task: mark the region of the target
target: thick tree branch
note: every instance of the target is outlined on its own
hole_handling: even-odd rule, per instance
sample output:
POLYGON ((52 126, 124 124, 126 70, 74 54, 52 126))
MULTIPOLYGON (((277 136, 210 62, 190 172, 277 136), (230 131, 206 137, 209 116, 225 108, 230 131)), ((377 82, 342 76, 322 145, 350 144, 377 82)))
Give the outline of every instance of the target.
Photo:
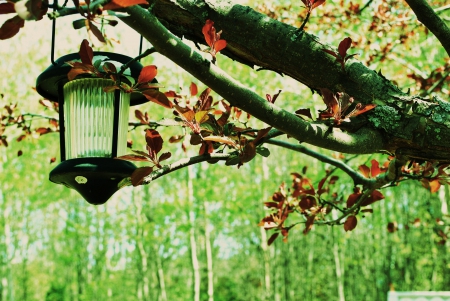
POLYGON ((419 21, 423 23, 436 37, 440 42, 450 57, 450 28, 446 24, 431 7, 426 0, 406 0, 406 1, 416 15, 419 21))
POLYGON ((309 123, 286 111, 270 103, 237 81, 206 59, 197 51, 186 44, 167 30, 153 14, 138 6, 126 8, 131 17, 122 18, 124 22, 141 34, 149 41, 158 52, 166 56, 227 100, 232 105, 240 108, 266 123, 276 128, 300 141, 312 144, 324 148, 347 153, 372 153, 382 149, 383 143, 382 136, 376 131, 364 128, 354 133, 347 133, 337 129, 333 129, 322 123, 309 123))

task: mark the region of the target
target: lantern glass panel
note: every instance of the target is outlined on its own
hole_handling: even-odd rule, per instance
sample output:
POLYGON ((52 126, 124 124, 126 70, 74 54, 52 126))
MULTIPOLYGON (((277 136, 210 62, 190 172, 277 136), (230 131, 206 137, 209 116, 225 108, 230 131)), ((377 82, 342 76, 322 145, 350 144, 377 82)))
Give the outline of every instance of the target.
MULTIPOLYGON (((66 159, 89 157, 111 157, 112 155, 114 108, 114 101, 115 97, 113 92, 105 92, 102 88, 114 85, 112 80, 87 78, 74 80, 69 82, 64 85, 64 107, 66 159)), ((121 92, 120 94, 119 117, 117 152, 118 156, 126 154, 128 120, 130 101, 130 94, 121 92)))

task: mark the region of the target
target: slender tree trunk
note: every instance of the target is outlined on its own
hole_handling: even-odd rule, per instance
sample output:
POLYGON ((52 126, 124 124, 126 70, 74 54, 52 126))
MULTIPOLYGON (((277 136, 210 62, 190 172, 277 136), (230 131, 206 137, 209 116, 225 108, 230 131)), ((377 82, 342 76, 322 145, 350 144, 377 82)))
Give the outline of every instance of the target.
MULTIPOLYGON (((13 277, 12 274, 11 260, 12 260, 14 255, 13 253, 12 238, 12 234, 10 222, 11 207, 4 206, 3 214, 4 228, 4 233, 6 248, 6 272, 2 279, 2 285, 4 292, 5 300, 14 301, 13 277)), ((6 200, 2 200, 5 202, 6 204, 6 200)))
POLYGON ((144 245, 144 240, 146 235, 146 231, 144 229, 144 223, 143 218, 142 205, 141 201, 134 198, 135 194, 133 192, 133 197, 134 203, 136 210, 136 218, 137 222, 136 227, 136 241, 140 259, 141 277, 142 277, 141 292, 138 292, 138 296, 141 296, 141 300, 148 301, 150 300, 150 294, 148 272, 148 255, 144 245))
MULTIPOLYGON (((271 300, 271 273, 270 258, 269 247, 267 244, 268 239, 266 230, 262 227, 260 227, 261 241, 261 246, 263 258, 264 272, 264 295, 262 299, 267 301, 271 300)), ((268 160, 266 157, 262 157, 262 161, 263 181, 269 181, 269 171, 268 160)), ((264 199, 268 199, 267 191, 263 189, 262 194, 264 199)))
POLYGON ((341 265, 340 254, 339 239, 338 234, 334 231, 334 227, 331 227, 331 234, 333 241, 333 253, 335 264, 335 269, 337 284, 338 291, 339 301, 345 301, 344 286, 343 270, 343 266, 341 265))
POLYGON ((188 212, 190 225, 189 234, 190 245, 191 257, 191 261, 193 273, 194 282, 193 291, 193 301, 200 301, 200 268, 198 259, 197 254, 197 247, 195 235, 195 211, 193 210, 194 202, 193 180, 194 176, 193 166, 188 166, 187 192, 188 198, 189 210, 188 212))
POLYGON ((208 301, 214 301, 214 291, 213 264, 213 260, 211 242, 210 232, 211 232, 208 215, 208 201, 204 200, 205 222, 205 245, 207 264, 208 289, 208 301))
POLYGON ((161 258, 159 255, 159 253, 155 247, 155 257, 157 269, 157 276, 159 284, 160 294, 158 300, 163 301, 167 301, 167 296, 164 277, 164 272, 161 258))
POLYGON ((268 241, 266 230, 263 229, 265 228, 260 227, 261 239, 261 247, 263 255, 264 267, 264 295, 262 299, 267 301, 270 300, 271 294, 271 279, 270 258, 269 247, 267 244, 267 239, 268 241))

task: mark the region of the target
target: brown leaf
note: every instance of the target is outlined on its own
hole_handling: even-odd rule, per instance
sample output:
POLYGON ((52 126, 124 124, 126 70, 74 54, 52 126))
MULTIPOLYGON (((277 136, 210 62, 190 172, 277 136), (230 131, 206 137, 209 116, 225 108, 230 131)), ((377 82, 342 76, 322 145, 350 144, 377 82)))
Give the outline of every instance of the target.
POLYGON ((303 230, 303 234, 305 235, 309 233, 313 226, 315 219, 315 215, 309 215, 307 219, 305 225, 305 229, 303 230))
POLYGON ((356 188, 353 194, 350 194, 347 200, 347 204, 346 202, 347 208, 348 208, 352 207, 357 201, 361 195, 361 191, 360 193, 359 188, 356 188))
POLYGON ((141 168, 137 168, 132 174, 131 177, 131 181, 133 186, 137 186, 141 184, 146 176, 147 176, 153 171, 153 167, 139 167, 141 168))
POLYGON ((302 210, 307 210, 311 208, 316 205, 316 199, 312 196, 304 196, 299 203, 299 207, 300 206, 302 210))
POLYGON ((158 160, 160 162, 161 162, 170 158, 171 157, 171 153, 170 152, 166 152, 166 153, 161 154, 158 160))
POLYGON ((68 64, 72 66, 72 67, 68 74, 68 79, 70 80, 74 80, 78 75, 83 74, 97 74, 97 71, 94 66, 87 64, 76 62, 65 62, 68 64))
POLYGON ((25 21, 18 16, 17 15, 14 17, 9 19, 3 23, 2 27, 0 27, 0 40, 3 40, 8 39, 16 35, 23 26, 25 21))
POLYGON ((156 103, 166 108, 172 108, 173 106, 172 102, 169 100, 165 94, 154 89, 148 89, 141 92, 148 100, 156 103))
POLYGON ((149 149, 149 154, 152 158, 156 159, 156 155, 161 151, 163 144, 163 140, 159 132, 153 129, 148 129, 147 128, 145 137, 147 145, 149 149))
POLYGON ((273 233, 270 238, 269 238, 267 243, 269 247, 273 242, 274 242, 279 235, 281 233, 277 232, 275 233, 273 233))
POLYGON ((366 206, 371 204, 384 198, 383 194, 379 191, 378 190, 374 190, 370 196, 365 200, 361 203, 361 206, 366 206))
POLYGON ((349 37, 348 37, 344 39, 339 43, 338 50, 341 57, 343 60, 346 56, 347 50, 351 47, 352 41, 353 40, 349 37))
POLYGON ((93 51, 89 44, 89 42, 85 39, 81 42, 79 53, 81 60, 82 63, 88 65, 92 65, 93 53, 93 51))
POLYGON ((312 119, 312 115, 311 114, 310 109, 300 109, 296 111, 295 110, 295 114, 305 116, 309 118, 310 119, 312 119))
POLYGON ((0 14, 4 14, 13 13, 15 12, 14 3, 12 2, 2 2, 4 3, 0 3, 0 14))
POLYGON ((103 34, 98 28, 95 24, 87 20, 86 21, 86 26, 88 33, 89 36, 94 45, 98 46, 96 47, 104 45, 106 42, 106 41, 103 34))
POLYGON ((344 224, 344 229, 347 233, 347 231, 352 231, 357 225, 357 217, 352 215, 348 217, 344 224))

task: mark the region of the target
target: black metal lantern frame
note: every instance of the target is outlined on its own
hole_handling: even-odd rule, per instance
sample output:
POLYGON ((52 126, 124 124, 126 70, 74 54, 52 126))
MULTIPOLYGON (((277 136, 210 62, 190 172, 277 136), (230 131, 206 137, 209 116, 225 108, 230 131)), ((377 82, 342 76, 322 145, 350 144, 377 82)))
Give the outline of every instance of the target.
MULTIPOLYGON (((139 93, 127 94, 119 90, 112 92, 104 92, 102 87, 114 85, 112 80, 99 78, 90 78, 76 79, 69 82, 68 74, 72 67, 65 62, 80 60, 79 53, 68 54, 54 61, 54 54, 55 26, 53 23, 51 65, 37 78, 36 87, 38 93, 51 101, 58 102, 59 112, 60 144, 61 163, 51 171, 49 177, 52 182, 62 184, 79 192, 87 202, 97 205, 105 203, 119 188, 118 184, 125 178, 130 177, 137 167, 132 163, 128 161, 113 159, 119 155, 125 155, 129 106, 136 105, 147 101, 145 97, 139 93)), ((128 76, 137 79, 143 67, 139 61, 133 61, 130 57, 114 53, 104 52, 94 52, 94 61, 97 56, 116 65, 127 65, 129 72, 128 76)))

